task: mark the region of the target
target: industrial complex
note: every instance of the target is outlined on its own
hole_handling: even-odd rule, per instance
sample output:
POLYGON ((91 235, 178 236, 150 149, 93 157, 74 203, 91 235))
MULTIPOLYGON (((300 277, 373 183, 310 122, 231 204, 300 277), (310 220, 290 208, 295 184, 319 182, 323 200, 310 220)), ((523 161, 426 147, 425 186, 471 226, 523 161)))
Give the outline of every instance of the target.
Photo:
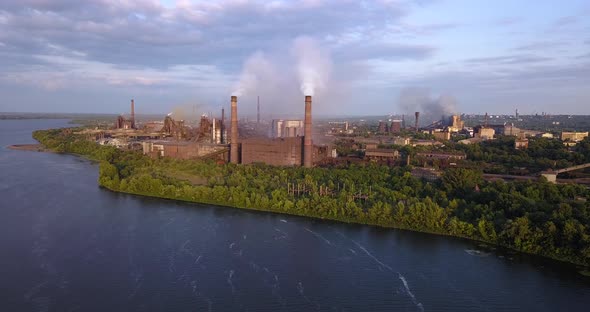
POLYGON ((523 129, 515 126, 514 119, 523 118, 517 115, 501 123, 487 114, 478 118, 456 114, 434 118, 427 113, 415 112, 413 120, 406 125, 407 115, 391 115, 386 120, 346 119, 324 119, 312 124, 312 96, 305 96, 303 102, 303 119, 270 119, 262 123, 260 112, 260 102, 257 103, 257 117, 254 125, 238 118, 238 96, 230 96, 230 124, 226 124, 225 110, 221 109, 219 117, 209 114, 202 115, 195 121, 187 122, 170 113, 161 120, 136 121, 135 101, 131 99, 130 116, 118 116, 110 128, 82 129, 81 133, 103 145, 111 145, 124 149, 135 149, 151 157, 165 157, 181 159, 209 159, 219 163, 248 164, 260 163, 275 166, 302 166, 308 168, 317 166, 375 162, 392 166, 403 166, 410 165, 428 170, 412 170, 418 176, 426 175, 430 179, 441 174, 436 171, 446 167, 459 166, 467 157, 465 153, 444 148, 446 142, 451 140, 463 144, 477 144, 503 136, 514 137, 514 149, 528 149, 530 137, 559 138, 565 146, 571 147, 588 137, 588 132, 564 131, 560 133, 523 129), (419 149, 410 156, 403 146, 408 146, 419 149), (429 118, 434 122, 425 122, 429 118))

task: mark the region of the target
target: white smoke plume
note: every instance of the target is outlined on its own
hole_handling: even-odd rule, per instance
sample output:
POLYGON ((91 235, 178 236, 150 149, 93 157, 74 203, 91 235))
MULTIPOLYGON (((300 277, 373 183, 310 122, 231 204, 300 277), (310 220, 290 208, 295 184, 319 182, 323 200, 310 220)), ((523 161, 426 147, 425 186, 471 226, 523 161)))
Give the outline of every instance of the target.
POLYGON ((261 51, 255 53, 246 60, 244 64, 240 78, 236 84, 232 93, 235 96, 241 96, 257 89, 260 85, 265 83, 265 79, 275 76, 275 70, 273 65, 261 51))
POLYGON ((332 60, 327 50, 323 49, 315 39, 306 36, 302 36, 295 39, 292 46, 292 54, 296 60, 297 72, 300 83, 300 88, 303 94, 313 96, 316 91, 326 88, 328 83, 332 67, 332 60))

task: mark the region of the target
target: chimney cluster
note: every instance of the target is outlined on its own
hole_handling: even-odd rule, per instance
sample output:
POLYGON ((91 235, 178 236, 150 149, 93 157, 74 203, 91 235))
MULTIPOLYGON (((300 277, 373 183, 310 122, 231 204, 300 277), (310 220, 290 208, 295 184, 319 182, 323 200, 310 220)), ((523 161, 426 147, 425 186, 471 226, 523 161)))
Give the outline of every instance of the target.
MULTIPOLYGON (((305 115, 304 124, 303 159, 303 166, 310 169, 313 165, 313 159, 312 155, 313 151, 312 132, 312 117, 311 112, 312 96, 305 96, 305 115)), ((230 163, 239 164, 238 137, 238 128, 237 105, 237 96, 231 96, 231 117, 230 154, 230 163)), ((224 123, 224 111, 222 108, 222 128, 224 123)))

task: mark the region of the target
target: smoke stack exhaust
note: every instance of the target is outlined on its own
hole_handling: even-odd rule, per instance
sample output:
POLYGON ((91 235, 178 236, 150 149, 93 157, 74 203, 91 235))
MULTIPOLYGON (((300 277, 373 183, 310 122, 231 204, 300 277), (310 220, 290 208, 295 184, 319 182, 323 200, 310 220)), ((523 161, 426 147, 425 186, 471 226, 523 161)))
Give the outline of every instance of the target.
POLYGON ((419 128, 419 120, 420 112, 415 112, 415 131, 417 132, 419 128))
POLYGON ((304 144, 303 149, 304 147, 303 154, 304 158, 303 160, 303 164, 305 168, 311 168, 312 166, 312 117, 311 113, 312 97, 310 96, 305 96, 305 108, 304 131, 304 144))
POLYGON ((134 105, 134 101, 132 98, 131 100, 131 128, 134 129, 136 128, 135 123, 134 105))
POLYGON ((239 153, 238 152, 238 128, 237 105, 237 96, 231 96, 231 115, 230 117, 231 121, 230 156, 230 163, 238 164, 239 153))

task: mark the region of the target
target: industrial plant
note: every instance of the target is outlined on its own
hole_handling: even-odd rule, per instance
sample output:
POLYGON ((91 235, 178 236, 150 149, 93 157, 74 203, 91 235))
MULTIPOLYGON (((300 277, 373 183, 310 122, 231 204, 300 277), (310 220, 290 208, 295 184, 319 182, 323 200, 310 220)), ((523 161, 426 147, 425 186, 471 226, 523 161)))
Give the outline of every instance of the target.
MULTIPOLYGON (((235 164, 246 164, 261 163, 277 166, 303 166, 309 168, 333 155, 333 152, 328 145, 314 145, 312 137, 312 96, 305 96, 304 107, 304 120, 273 120, 271 127, 271 136, 249 135, 243 135, 239 125, 238 112, 238 96, 230 96, 230 123, 228 132, 225 123, 225 110, 221 109, 221 119, 202 114, 198 125, 189 125, 183 120, 177 120, 173 114, 169 114, 161 121, 149 121, 138 125, 135 120, 135 102, 131 99, 131 113, 129 117, 118 116, 112 129, 88 129, 81 132, 97 140, 99 144, 113 145, 121 148, 140 149, 146 155, 153 157, 168 157, 182 159, 211 159, 221 162, 227 162, 235 164)), ((260 114, 258 113, 257 123, 260 123, 260 114)))
MULTIPOLYGON (((354 163, 379 163, 391 166, 411 166, 427 170, 411 170, 416 176, 432 178, 441 174, 435 170, 460 165, 468 158, 464 152, 444 150, 445 142, 452 141, 464 144, 478 144, 503 136, 514 137, 514 149, 527 149, 531 137, 553 138, 555 133, 522 129, 515 126, 514 119, 522 119, 520 115, 512 116, 508 120, 498 124, 498 119, 488 115, 477 117, 460 114, 449 114, 437 118, 429 111, 413 113, 413 120, 409 121, 406 114, 390 115, 385 119, 362 119, 358 118, 338 119, 321 119, 312 124, 312 95, 303 98, 303 118, 269 118, 262 122, 260 102, 258 97, 255 124, 239 117, 238 96, 230 96, 230 108, 229 125, 226 125, 225 109, 221 109, 218 117, 211 113, 187 121, 174 113, 170 113, 161 120, 151 120, 137 121, 135 101, 131 99, 130 114, 118 116, 110 129, 84 129, 81 133, 103 145, 112 145, 119 148, 137 150, 153 158, 164 157, 181 159, 210 160, 220 163, 245 164, 264 164, 274 166, 300 166, 305 167, 343 165, 354 163), (412 156, 402 146, 420 148, 412 156)), ((574 146, 588 136, 588 132, 564 131, 559 135, 565 146, 574 146)))

